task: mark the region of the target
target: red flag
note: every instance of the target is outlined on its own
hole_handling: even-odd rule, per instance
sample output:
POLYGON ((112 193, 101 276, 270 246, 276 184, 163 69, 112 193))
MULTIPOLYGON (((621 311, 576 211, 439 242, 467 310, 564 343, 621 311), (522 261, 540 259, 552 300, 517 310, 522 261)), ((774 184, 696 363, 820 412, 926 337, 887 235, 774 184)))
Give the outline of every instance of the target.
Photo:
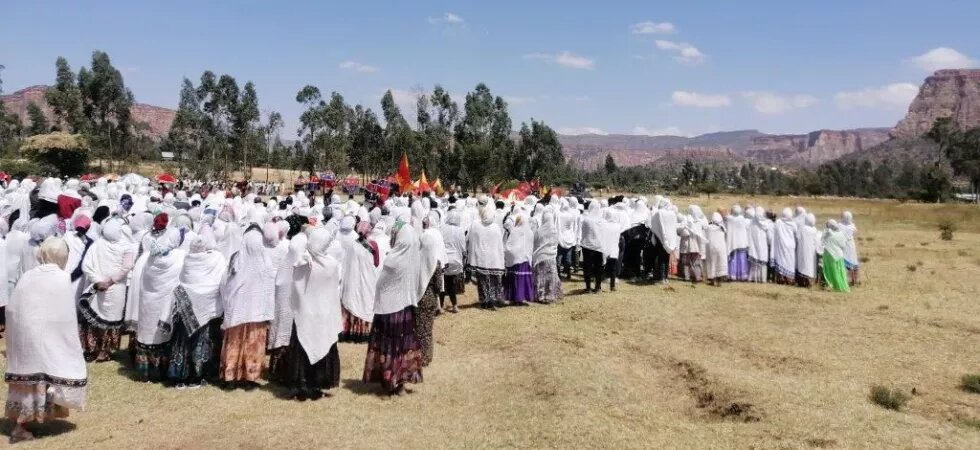
POLYGON ((403 153, 396 178, 402 192, 408 192, 413 188, 412 183, 407 155, 403 153))

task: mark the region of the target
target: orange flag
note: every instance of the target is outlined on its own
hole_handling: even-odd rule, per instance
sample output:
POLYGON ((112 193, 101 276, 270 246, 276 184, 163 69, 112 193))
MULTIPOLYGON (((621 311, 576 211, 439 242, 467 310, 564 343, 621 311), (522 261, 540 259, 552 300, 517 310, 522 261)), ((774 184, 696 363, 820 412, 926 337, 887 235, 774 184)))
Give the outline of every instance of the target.
POLYGON ((403 154, 396 178, 397 181, 400 187, 401 192, 409 192, 412 188, 412 181, 410 175, 409 164, 407 154, 403 154))
POLYGON ((435 182, 432 185, 432 189, 436 195, 441 196, 445 193, 444 189, 441 182, 440 178, 437 178, 435 182))

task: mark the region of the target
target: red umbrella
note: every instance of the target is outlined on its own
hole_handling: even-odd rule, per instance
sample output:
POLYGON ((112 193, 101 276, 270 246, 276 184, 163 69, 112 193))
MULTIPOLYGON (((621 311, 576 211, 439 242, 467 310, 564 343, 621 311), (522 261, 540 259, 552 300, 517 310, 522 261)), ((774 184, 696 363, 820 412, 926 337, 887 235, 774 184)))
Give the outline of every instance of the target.
POLYGON ((11 177, 10 176, 10 175, 5 172, 0 171, 0 181, 9 181, 11 177))
POLYGON ((159 183, 172 184, 176 184, 177 180, 175 176, 174 175, 165 173, 166 174, 161 174, 156 177, 156 178, 159 183))
POLYGON ((100 177, 99 176, 93 173, 83 175, 80 177, 80 181, 86 182, 90 181, 94 181, 98 179, 100 177))

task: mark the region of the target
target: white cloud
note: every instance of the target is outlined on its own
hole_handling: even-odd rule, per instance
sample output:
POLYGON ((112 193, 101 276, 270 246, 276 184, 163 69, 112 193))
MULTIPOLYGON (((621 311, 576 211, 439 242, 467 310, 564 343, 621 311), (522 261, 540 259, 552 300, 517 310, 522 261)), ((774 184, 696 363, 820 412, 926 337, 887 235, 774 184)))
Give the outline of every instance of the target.
POLYGON ((704 108, 715 108, 726 107, 731 104, 731 100, 729 96, 723 94, 719 95, 707 94, 685 91, 676 91, 672 93, 671 104, 678 106, 704 108))
POLYGON ((684 133, 681 129, 675 126, 670 126, 658 129, 651 129, 641 126, 635 126, 632 131, 633 135, 662 136, 677 136, 688 137, 688 134, 684 133))
POLYGON ((837 106, 843 109, 862 108, 887 109, 902 109, 907 108, 913 99, 918 95, 919 87, 911 83, 895 83, 881 87, 869 88, 856 91, 846 91, 838 92, 834 97, 837 106))
POLYGON ((372 73, 377 72, 378 69, 376 67, 368 65, 353 61, 345 61, 339 64, 340 69, 348 70, 360 73, 372 73))
POLYGON ((659 23, 651 21, 645 21, 631 25, 630 29, 632 34, 670 34, 676 31, 675 27, 672 23, 666 22, 659 23))
POLYGON ((565 51, 557 54, 537 53, 524 54, 524 58, 530 60, 537 60, 550 62, 561 65, 565 67, 576 69, 583 69, 590 70, 595 68, 595 60, 573 54, 569 51, 565 51))
POLYGON ((607 133, 603 130, 596 127, 592 127, 587 126, 583 127, 564 127, 558 129, 558 133, 564 135, 581 135, 585 134, 606 135, 607 133))
POLYGON ((653 43, 658 49, 675 54, 674 59, 683 63, 695 65, 702 63, 706 60, 707 56, 698 49, 690 44, 682 42, 678 42, 667 40, 657 40, 653 43))
POLYGON ((790 95, 784 96, 770 92, 760 91, 742 92, 742 95, 752 106, 756 111, 766 114, 782 114, 797 109, 807 108, 817 103, 818 100, 814 97, 809 95, 790 95))
POLYGON ((940 47, 931 50, 921 55, 909 59, 909 62, 920 69, 931 72, 942 69, 949 69, 972 68, 980 65, 980 62, 954 49, 945 47, 940 47))
POLYGON ((436 17, 431 17, 431 16, 427 19, 430 24, 439 24, 460 25, 464 24, 465 20, 460 16, 454 13, 450 12, 445 12, 442 16, 436 17))

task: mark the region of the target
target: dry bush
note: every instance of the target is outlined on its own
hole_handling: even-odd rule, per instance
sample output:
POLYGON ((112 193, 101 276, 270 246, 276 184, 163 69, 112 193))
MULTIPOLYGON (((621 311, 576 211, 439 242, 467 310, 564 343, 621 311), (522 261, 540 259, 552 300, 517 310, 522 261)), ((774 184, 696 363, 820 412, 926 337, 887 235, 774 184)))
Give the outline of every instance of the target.
POLYGON ((961 388, 966 391, 974 393, 980 394, 980 374, 967 374, 962 377, 961 382, 961 388))
POLYGON ((870 400, 874 403, 884 408, 896 411, 900 411, 910 398, 911 397, 898 389, 891 389, 880 385, 876 385, 871 388, 870 400))
POLYGON ((913 264, 911 264, 906 267, 909 272, 915 272, 917 269, 919 267, 913 264))
POLYGON ((956 226, 955 223, 949 220, 944 220, 939 223, 938 227, 941 232, 940 236, 942 240, 948 241, 953 239, 953 234, 956 230, 956 226))

